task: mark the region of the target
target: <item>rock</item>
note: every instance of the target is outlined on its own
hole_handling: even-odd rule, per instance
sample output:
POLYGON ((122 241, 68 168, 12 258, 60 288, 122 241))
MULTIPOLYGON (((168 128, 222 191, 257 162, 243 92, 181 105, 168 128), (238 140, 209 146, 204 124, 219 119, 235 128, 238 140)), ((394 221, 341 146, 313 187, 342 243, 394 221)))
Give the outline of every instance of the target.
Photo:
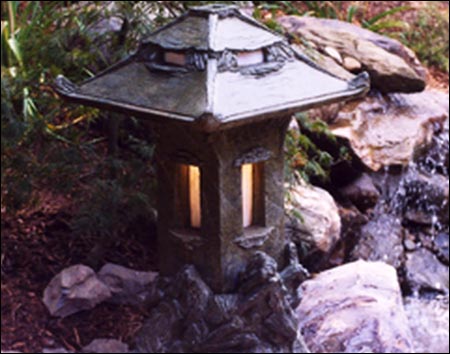
POLYGON ((428 300, 429 299, 409 298, 405 299, 405 310, 408 317, 413 336, 414 348, 414 353, 449 353, 449 301, 448 297, 437 297, 439 298, 428 300))
POLYGON ((356 59, 352 57, 345 57, 343 60, 343 65, 345 69, 352 73, 358 73, 362 71, 362 64, 356 59))
POLYGON ((298 287, 300 276, 300 265, 293 258, 291 245, 288 252, 290 265, 281 274, 277 272, 278 267, 277 262, 265 253, 257 252, 250 260, 237 283, 237 292, 228 294, 213 294, 193 266, 186 266, 174 277, 158 282, 164 294, 158 304, 151 309, 149 317, 138 334, 136 342, 138 352, 167 352, 182 353, 186 352, 233 353, 292 353, 294 346, 299 353, 307 351, 297 330, 298 327, 295 314, 290 304, 295 302, 290 295, 294 292, 290 284, 298 287))
POLYGON ((410 286, 413 290, 433 290, 448 293, 449 291, 449 268, 441 263, 439 261, 434 254, 427 250, 422 248, 420 250, 407 254, 407 258, 405 266, 407 279, 410 286))
POLYGON ((150 286, 154 283, 158 276, 158 273, 152 272, 139 272, 114 264, 105 264, 98 274, 99 279, 107 285, 112 293, 112 297, 108 301, 113 303, 120 304, 138 305, 144 303, 149 296, 150 286))
POLYGON ((449 182, 448 178, 441 175, 435 174, 430 176, 412 171, 405 178, 403 185, 397 196, 397 204, 403 206, 404 216, 406 220, 414 223, 426 225, 433 225, 438 222, 449 225, 449 182))
POLYGON ((403 255, 404 251, 403 244, 404 231, 400 220, 393 216, 392 215, 384 214, 366 224, 361 231, 361 238, 355 247, 352 253, 352 259, 356 260, 360 259, 368 261, 382 261, 398 269, 403 264, 403 255))
POLYGON ((83 265, 76 265, 64 270, 53 278, 45 290, 44 293, 43 301, 52 316, 63 318, 84 310, 89 310, 93 308, 97 305, 107 300, 111 297, 111 293, 108 287, 102 282, 98 278, 92 269, 83 265))
POLYGON ((363 69, 369 72, 373 87, 384 93, 399 92, 419 92, 425 89, 426 71, 420 63, 414 53, 399 42, 363 29, 355 25, 335 20, 319 19, 307 17, 285 16, 278 20, 287 32, 294 34, 311 42, 321 48, 330 47, 335 48, 342 56, 354 58, 361 63, 363 69))
POLYGON ((343 64, 343 59, 340 53, 335 48, 331 47, 325 47, 324 50, 325 54, 334 59, 337 63, 342 64, 343 64))
POLYGON ((374 171, 378 171, 386 166, 408 166, 415 155, 416 151, 430 145, 433 138, 436 124, 442 125, 449 116, 449 95, 433 90, 429 90, 419 94, 395 94, 383 96, 373 95, 362 101, 347 104, 336 119, 330 126, 331 131, 337 136, 349 140, 351 146, 356 155, 361 159, 364 164, 374 171))
POLYGON ((438 173, 447 176, 449 175, 449 153, 450 149, 449 140, 449 134, 448 130, 444 130, 444 131, 434 136, 430 145, 416 152, 415 160, 420 170, 430 174, 438 173))
POLYGON ((347 264, 319 274, 315 279, 307 281, 302 285, 303 299, 296 311, 300 328, 307 345, 313 353, 412 353, 412 338, 406 315, 402 304, 401 293, 395 269, 384 263, 359 262, 347 264))
POLYGON ((136 339, 136 345, 138 349, 138 352, 147 353, 165 353, 172 352, 176 353, 180 351, 173 350, 173 346, 182 334, 178 328, 182 325, 182 311, 181 306, 178 302, 168 298, 167 300, 162 302, 150 312, 150 315, 139 332, 136 339))
POLYGON ((418 246, 414 241, 410 239, 406 239, 404 242, 404 246, 406 250, 411 252, 417 250, 418 246))
POLYGON ((67 353, 71 353, 73 352, 69 352, 67 349, 63 348, 44 348, 42 351, 42 353, 52 354, 52 353, 56 354, 67 353))
POLYGON ((318 66, 324 69, 330 73, 340 78, 348 81, 354 79, 355 75, 346 70, 332 58, 328 56, 323 54, 316 49, 309 46, 308 47, 298 44, 294 44, 294 46, 300 53, 308 58, 312 59, 318 66))
POLYGON ((355 245, 361 237, 361 230, 363 226, 369 222, 368 217, 360 212, 356 207, 345 207, 339 204, 339 212, 342 224, 341 241, 338 248, 333 253, 329 262, 331 266, 337 266, 341 265, 350 258, 351 253, 355 245))
POLYGON ((324 190, 304 184, 293 187, 290 191, 290 201, 287 206, 286 209, 292 213, 299 214, 303 220, 293 220, 288 229, 291 239, 294 243, 299 244, 305 243, 311 246, 313 250, 317 250, 324 253, 329 253, 339 240, 341 229, 341 222, 338 208, 332 196, 324 190))
POLYGON ((341 189, 340 192, 343 196, 352 202, 357 208, 363 212, 369 209, 374 207, 378 202, 380 198, 380 193, 374 184, 371 178, 367 174, 363 174, 360 178, 353 182, 349 185, 341 189))
POLYGON ((291 122, 288 129, 290 130, 288 131, 300 132, 300 127, 296 118, 293 118, 291 121, 291 122))
POLYGON ((435 237, 434 241, 434 245, 437 253, 442 260, 448 265, 449 263, 449 234, 447 233, 440 233, 435 237))
POLYGON ((128 353, 129 349, 128 345, 120 341, 112 339, 96 339, 87 346, 82 349, 82 353, 128 353))

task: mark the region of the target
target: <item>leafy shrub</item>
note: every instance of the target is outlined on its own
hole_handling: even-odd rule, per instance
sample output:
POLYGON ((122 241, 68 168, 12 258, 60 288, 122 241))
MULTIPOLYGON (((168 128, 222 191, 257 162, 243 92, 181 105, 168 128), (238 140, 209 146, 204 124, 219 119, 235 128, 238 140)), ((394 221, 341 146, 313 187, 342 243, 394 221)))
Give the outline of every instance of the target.
POLYGON ((421 9, 415 23, 411 25, 409 30, 396 33, 395 35, 406 45, 416 52, 420 60, 424 63, 430 66, 434 66, 448 73, 449 71, 449 14, 448 9, 444 11, 431 3, 426 7, 421 9))

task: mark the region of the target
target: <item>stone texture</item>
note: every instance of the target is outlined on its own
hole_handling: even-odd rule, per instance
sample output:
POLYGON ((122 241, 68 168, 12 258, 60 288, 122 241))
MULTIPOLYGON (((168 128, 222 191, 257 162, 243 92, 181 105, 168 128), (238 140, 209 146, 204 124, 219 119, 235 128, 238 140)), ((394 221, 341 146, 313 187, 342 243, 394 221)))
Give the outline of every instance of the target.
POLYGON ((299 303, 297 289, 305 275, 292 251, 296 247, 291 245, 287 252, 289 266, 281 273, 277 272, 278 265, 274 259, 261 252, 256 252, 249 261, 238 282, 237 292, 229 294, 214 294, 193 266, 186 266, 174 278, 168 279, 161 278, 158 287, 161 293, 160 300, 152 307, 149 317, 137 337, 136 346, 139 352, 164 352, 253 353, 291 353, 295 347, 298 352, 307 352, 298 330, 296 318, 292 306, 299 303))
POLYGON ((412 253, 407 254, 407 258, 405 266, 406 270, 406 276, 410 286, 412 289, 417 291, 421 289, 426 290, 432 290, 449 293, 449 267, 444 265, 438 260, 434 254, 427 250, 422 248, 412 253))
POLYGON ((400 220, 391 215, 384 214, 372 220, 362 228, 360 238, 352 253, 352 258, 356 260, 360 259, 368 261, 382 261, 398 269, 403 264, 403 256, 404 250, 403 245, 404 231, 400 220))
POLYGON ((50 354, 54 353, 54 354, 71 353, 67 349, 63 348, 44 348, 42 351, 42 353, 46 354, 50 354))
POLYGON ((362 65, 359 61, 354 58, 350 57, 345 57, 343 60, 343 64, 344 68, 350 72, 355 73, 361 72, 362 70, 362 65))
POLYGON ((176 274, 185 264, 194 264, 207 284, 217 293, 234 291, 236 286, 235 280, 254 252, 263 251, 280 262, 283 258, 285 244, 284 239, 284 167, 283 150, 285 135, 291 120, 290 116, 285 118, 273 119, 211 134, 206 134, 194 129, 188 130, 184 125, 172 125, 169 130, 165 125, 160 127, 156 154, 158 163, 158 180, 166 182, 158 184, 158 221, 159 265, 162 277, 176 274), (256 214, 254 227, 264 227, 270 237, 264 237, 257 242, 244 243, 240 242, 248 236, 248 230, 243 227, 242 208, 241 164, 253 163, 262 165, 261 183, 264 187, 264 193, 254 193, 262 199, 254 205, 264 205, 256 214), (181 197, 183 193, 178 186, 182 184, 179 169, 180 164, 201 166, 202 184, 202 205, 206 206, 202 214, 202 227, 190 238, 186 232, 189 210, 186 199, 181 197))
POLYGON ((443 261, 445 264, 449 265, 449 234, 447 233, 440 233, 435 237, 434 242, 434 246, 438 255, 443 261))
POLYGON ((449 177, 449 156, 450 146, 449 141, 448 118, 443 129, 434 136, 430 146, 426 147, 416 152, 415 161, 421 170, 431 174, 438 173, 449 177))
POLYGON ((384 167, 393 165, 408 166, 412 160, 417 150, 422 149, 431 143, 437 125, 443 125, 449 116, 449 95, 432 89, 418 94, 395 94, 383 96, 379 95, 373 95, 362 101, 347 104, 330 127, 331 131, 337 136, 349 140, 351 147, 364 164, 374 171, 378 171, 384 167))
POLYGON ((45 290, 44 293, 43 301, 52 316, 63 318, 84 310, 89 310, 93 308, 97 305, 107 300, 111 297, 111 293, 108 287, 100 281, 92 269, 83 265, 76 265, 64 270, 53 278, 45 290))
POLYGON ((128 353, 129 349, 128 345, 120 341, 112 339, 96 339, 82 349, 82 353, 128 353))
POLYGON ((340 190, 340 192, 343 196, 354 204, 359 210, 364 211, 374 207, 378 202, 380 198, 380 192, 375 186, 372 180, 369 175, 363 174, 362 176, 350 184, 340 190))
POLYGON ((313 250, 318 250, 325 253, 330 252, 339 240, 341 229, 341 222, 338 208, 332 196, 324 190, 303 183, 294 187, 289 190, 289 200, 286 209, 292 214, 299 214, 303 220, 292 218, 291 222, 288 227, 288 232, 291 239, 294 243, 299 244, 306 243, 311 246, 313 250))
POLYGON ((295 44, 294 46, 297 50, 308 58, 310 58, 320 67, 324 69, 330 73, 344 80, 351 80, 355 78, 355 75, 348 71, 344 68, 334 59, 329 56, 324 54, 317 49, 310 46, 306 47, 300 44, 295 44))
POLYGON ((280 24, 289 32, 310 41, 320 48, 332 47, 345 57, 351 57, 361 62, 363 69, 369 72, 373 87, 384 93, 395 92, 419 92, 425 89, 426 72, 413 52, 399 42, 363 29, 354 25, 334 20, 328 20, 305 17, 287 16, 279 19, 280 24))
POLYGON ((343 63, 343 59, 340 53, 335 48, 331 47, 325 47, 324 50, 325 54, 334 59, 337 63, 341 64, 343 63))
POLYGON ((352 263, 321 273, 312 280, 307 281, 302 285, 303 299, 296 311, 300 324, 300 329, 311 352, 320 353, 412 353, 412 336, 402 302, 400 289, 395 269, 388 265, 381 263, 360 262, 352 263))
POLYGON ((401 190, 397 196, 397 202, 403 204, 404 214, 407 220, 417 224, 432 225, 439 223, 448 225, 449 219, 449 182, 448 178, 438 174, 428 175, 413 171, 406 177, 401 190))
POLYGON ((152 272, 139 272, 114 264, 105 264, 98 274, 99 279, 107 285, 111 291, 112 297, 107 301, 118 304, 123 304, 138 305, 144 303, 148 297, 151 285, 153 284, 158 276, 158 273, 152 272))
POLYGON ((435 299, 429 299, 409 298, 405 299, 405 310, 408 317, 413 336, 414 346, 415 353, 449 353, 449 301, 448 297, 439 297, 435 299))

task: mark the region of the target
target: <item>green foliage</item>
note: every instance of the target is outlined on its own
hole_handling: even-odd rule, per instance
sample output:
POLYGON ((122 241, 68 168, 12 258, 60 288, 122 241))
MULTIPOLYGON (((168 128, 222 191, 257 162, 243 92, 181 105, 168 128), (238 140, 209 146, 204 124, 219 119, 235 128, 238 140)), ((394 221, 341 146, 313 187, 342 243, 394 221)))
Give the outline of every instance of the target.
POLYGON ((286 141, 286 154, 287 158, 286 169, 286 174, 290 183, 293 183, 295 179, 300 177, 307 182, 314 181, 322 183, 329 183, 330 172, 334 163, 341 160, 351 160, 351 156, 346 148, 340 146, 336 138, 330 130, 327 124, 323 121, 310 119, 309 115, 303 114, 296 115, 300 127, 300 131, 289 131, 286 141), (338 151, 334 156, 330 153, 321 149, 317 144, 316 141, 321 141, 323 145, 331 146, 333 151, 338 151))
POLYGON ((411 10, 411 7, 407 6, 399 6, 382 12, 376 15, 369 19, 362 19, 362 26, 367 29, 376 32, 380 32, 386 30, 397 28, 403 29, 407 27, 407 25, 404 21, 394 20, 389 17, 404 12, 411 10))
POLYGON ((303 1, 308 10, 307 15, 317 17, 324 18, 339 19, 343 12, 343 6, 342 2, 338 1, 303 1))
POLYGON ((140 160, 135 160, 130 163, 120 159, 109 159, 99 165, 95 175, 91 177, 89 183, 84 185, 81 192, 83 196, 80 200, 80 207, 73 220, 72 227, 74 234, 80 237, 86 236, 90 237, 94 236, 99 237, 103 240, 122 234, 141 220, 150 218, 154 213, 155 180, 150 178, 152 171, 150 161, 146 165, 140 160))
POLYGON ((431 3, 420 11, 416 20, 407 31, 398 32, 393 35, 399 38, 404 44, 412 49, 423 63, 430 66, 434 66, 448 73, 449 71, 449 14, 448 9, 444 11, 431 3))
MULTIPOLYGON (((96 110, 78 106, 66 106, 52 91, 51 84, 57 75, 62 74, 77 82, 87 79, 128 54, 152 30, 185 11, 188 7, 218 2, 212 1, 123 1, 109 2, 17 1, 3 1, 1 24, 1 167, 2 203, 9 210, 16 209, 33 200, 33 192, 43 187, 71 193, 79 208, 72 223, 74 233, 80 236, 94 236, 105 239, 118 235, 153 214, 155 181, 152 167, 154 147, 142 132, 143 128, 136 119, 127 118, 127 132, 119 134, 120 149, 117 155, 107 158, 103 116, 96 110), (113 17, 123 18, 123 26, 119 31, 102 33, 97 30, 99 23, 113 17)), ((351 159, 349 151, 339 145, 325 123, 299 115, 298 119, 302 132, 289 132, 286 144, 288 178, 327 181, 331 167, 341 159, 351 159), (317 138, 332 146, 335 153, 323 151, 317 143, 317 138)), ((408 9, 403 7, 396 8, 367 19, 358 1, 347 7, 342 2, 328 1, 272 1, 268 2, 256 2, 255 16, 266 21, 267 25, 275 30, 281 30, 274 18, 279 13, 333 18, 360 23, 369 30, 384 31, 399 27, 399 23, 392 20, 392 16, 408 9)), ((401 40, 413 48, 426 63, 448 70, 448 17, 432 9, 423 11, 411 29, 399 35, 401 40)), ((223 1, 247 6, 247 1, 223 1)))

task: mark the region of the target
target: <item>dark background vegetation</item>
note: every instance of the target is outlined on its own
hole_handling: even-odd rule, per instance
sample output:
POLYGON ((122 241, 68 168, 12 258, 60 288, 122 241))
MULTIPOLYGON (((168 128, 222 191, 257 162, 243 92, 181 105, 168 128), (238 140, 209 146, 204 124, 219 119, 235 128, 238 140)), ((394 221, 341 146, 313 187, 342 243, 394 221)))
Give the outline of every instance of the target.
MULTIPOLYGON (((154 194, 156 185, 153 160, 154 147, 151 132, 144 131, 139 120, 64 103, 53 91, 51 85, 57 75, 63 74, 75 82, 86 80, 130 53, 149 32, 185 11, 188 7, 209 2, 149 1, 82 2, 72 1, 1 1, 1 201, 2 339, 12 348, 15 342, 6 335, 9 326, 13 337, 21 333, 14 325, 19 310, 5 296, 19 297, 19 288, 38 293, 49 278, 64 267, 81 261, 96 268, 106 260, 144 269, 152 268, 154 257, 151 236, 154 236, 155 205, 154 194), (104 31, 110 18, 119 18, 123 20, 115 31, 104 31)), ((432 2, 417 6, 421 2, 345 1, 237 1, 240 6, 254 6, 254 16, 275 30, 279 30, 275 17, 284 14, 304 15, 341 19, 396 38, 413 49, 439 80, 448 81, 449 61, 448 57, 449 33, 448 2, 432 2)), ((299 177, 318 183, 326 183, 331 165, 351 156, 345 148, 338 147, 335 155, 322 151, 310 139, 312 133, 328 140, 330 144, 337 144, 325 125, 304 114, 297 116, 303 133, 290 133, 286 146, 287 158, 286 169, 289 182, 299 177)), ((31 340, 20 342, 13 349, 39 350, 45 344, 31 340)), ((66 346, 77 349, 80 335, 61 331, 61 338, 71 338, 66 346)))
MULTIPOLYGON (((107 2, 29 1, 2 1, 1 120, 1 179, 2 213, 13 213, 31 203, 39 203, 40 192, 63 193, 71 198, 77 206, 72 223, 72 231, 80 235, 94 235, 117 234, 152 214, 154 182, 152 161, 153 147, 150 134, 142 132, 139 121, 130 117, 126 120, 108 113, 82 107, 64 104, 52 91, 51 85, 57 74, 64 74, 76 83, 87 79, 125 56, 136 47, 139 40, 158 26, 181 13, 191 6, 208 2, 155 1, 151 2, 117 1, 113 6, 107 2), (112 16, 124 19, 123 25, 115 32, 106 31, 104 19, 112 16)), ((378 7, 366 1, 254 1, 254 16, 276 29, 276 16, 282 13, 333 18, 356 23, 366 28, 396 37, 416 51, 423 62, 448 74, 448 16, 431 3, 410 16, 411 2, 392 2, 386 7, 378 7)), ((333 163, 333 157, 318 150, 305 135, 290 137, 288 148, 288 171, 298 170, 304 178, 326 179, 329 166, 333 163)), ((249 6, 252 2, 239 1, 238 5, 249 6)), ((312 128, 327 130, 319 123, 312 128)))

